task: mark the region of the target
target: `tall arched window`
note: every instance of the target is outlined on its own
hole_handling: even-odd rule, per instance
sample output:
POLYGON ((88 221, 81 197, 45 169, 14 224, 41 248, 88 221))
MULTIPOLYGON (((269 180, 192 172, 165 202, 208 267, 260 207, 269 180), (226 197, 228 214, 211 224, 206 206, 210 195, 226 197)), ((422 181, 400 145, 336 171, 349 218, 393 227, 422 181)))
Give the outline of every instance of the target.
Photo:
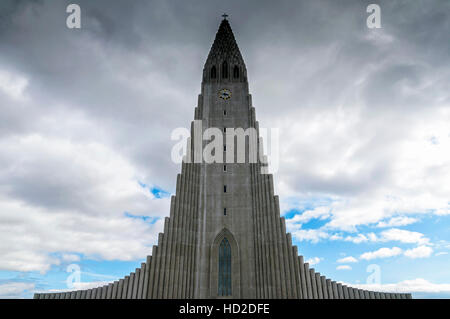
POLYGON ((228 66, 226 61, 224 61, 222 65, 222 78, 228 78, 228 66))
POLYGON ((239 67, 236 65, 235 64, 233 71, 233 76, 235 79, 239 78, 239 67))
POLYGON ((211 71, 211 79, 215 79, 216 77, 216 67, 214 66, 212 66, 211 71))
POLYGON ((227 238, 224 238, 221 243, 219 249, 219 259, 218 282, 218 296, 231 296, 231 247, 227 238))

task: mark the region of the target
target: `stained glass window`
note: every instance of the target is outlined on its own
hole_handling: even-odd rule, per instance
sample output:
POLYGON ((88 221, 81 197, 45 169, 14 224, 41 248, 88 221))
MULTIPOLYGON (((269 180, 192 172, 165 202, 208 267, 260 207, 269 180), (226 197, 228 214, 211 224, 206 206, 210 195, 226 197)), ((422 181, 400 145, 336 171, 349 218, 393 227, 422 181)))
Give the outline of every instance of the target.
POLYGON ((231 247, 227 239, 228 238, 224 238, 221 243, 219 249, 219 259, 218 294, 220 296, 231 296, 231 247))

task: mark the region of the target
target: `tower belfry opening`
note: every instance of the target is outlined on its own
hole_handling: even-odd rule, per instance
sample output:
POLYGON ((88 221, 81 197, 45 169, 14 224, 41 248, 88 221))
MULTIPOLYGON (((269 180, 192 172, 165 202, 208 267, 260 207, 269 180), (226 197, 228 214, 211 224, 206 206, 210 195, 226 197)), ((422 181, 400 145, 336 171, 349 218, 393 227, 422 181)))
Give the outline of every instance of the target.
MULTIPOLYGON (((181 173, 177 175, 176 193, 171 198, 170 215, 164 219, 164 232, 159 234, 157 245, 153 246, 152 253, 141 266, 128 276, 107 285, 91 289, 57 293, 38 293, 33 297, 41 299, 127 299, 214 298, 229 297, 233 298, 360 299, 376 298, 381 299, 402 299, 411 298, 411 294, 387 293, 363 290, 332 281, 309 267, 292 243, 291 234, 286 232, 285 218, 280 217, 279 200, 273 189, 273 175, 263 174, 261 168, 265 165, 259 161, 253 162, 219 164, 202 162, 198 164, 191 159, 182 163, 181 173)), ((203 131, 209 128, 254 128, 259 133, 259 127, 249 88, 246 67, 228 20, 228 15, 224 14, 204 66, 201 88, 194 114, 194 120, 201 121, 203 131)), ((188 156, 193 157, 194 149, 192 145, 188 156)), ((245 159, 250 159, 247 148, 245 159)), ((259 154, 259 141, 256 146, 259 154)))

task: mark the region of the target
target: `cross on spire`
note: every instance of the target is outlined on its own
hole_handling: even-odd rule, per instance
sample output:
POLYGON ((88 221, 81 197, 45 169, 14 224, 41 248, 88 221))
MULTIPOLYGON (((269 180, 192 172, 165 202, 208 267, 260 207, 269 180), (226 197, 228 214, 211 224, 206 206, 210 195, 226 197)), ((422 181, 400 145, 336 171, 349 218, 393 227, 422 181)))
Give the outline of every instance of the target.
POLYGON ((225 19, 228 17, 228 14, 225 13, 221 16, 225 19))

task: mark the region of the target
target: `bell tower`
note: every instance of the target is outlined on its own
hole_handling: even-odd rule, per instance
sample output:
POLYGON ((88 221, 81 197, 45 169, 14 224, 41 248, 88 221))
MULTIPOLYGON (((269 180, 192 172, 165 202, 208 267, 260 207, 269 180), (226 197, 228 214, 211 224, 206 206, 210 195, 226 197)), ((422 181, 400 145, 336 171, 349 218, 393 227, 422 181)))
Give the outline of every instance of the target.
MULTIPOLYGON (((233 161, 227 160, 227 146, 229 147, 228 152, 234 152, 226 142, 226 131, 235 128, 246 129, 253 126, 251 119, 251 98, 248 91, 247 72, 245 64, 225 14, 214 40, 203 70, 203 79, 197 107, 195 111, 195 120, 202 121, 202 132, 208 129, 220 130, 223 134, 223 149, 217 150, 223 153, 223 163, 200 163, 201 180, 199 201, 199 239, 197 247, 198 255, 195 288, 197 298, 231 297, 236 298, 255 298, 255 266, 252 191, 252 172, 250 163, 236 163, 236 156, 232 155, 233 161), (230 251, 221 250, 221 243, 225 240, 230 251)), ((204 140, 203 146, 209 142, 204 140)))

